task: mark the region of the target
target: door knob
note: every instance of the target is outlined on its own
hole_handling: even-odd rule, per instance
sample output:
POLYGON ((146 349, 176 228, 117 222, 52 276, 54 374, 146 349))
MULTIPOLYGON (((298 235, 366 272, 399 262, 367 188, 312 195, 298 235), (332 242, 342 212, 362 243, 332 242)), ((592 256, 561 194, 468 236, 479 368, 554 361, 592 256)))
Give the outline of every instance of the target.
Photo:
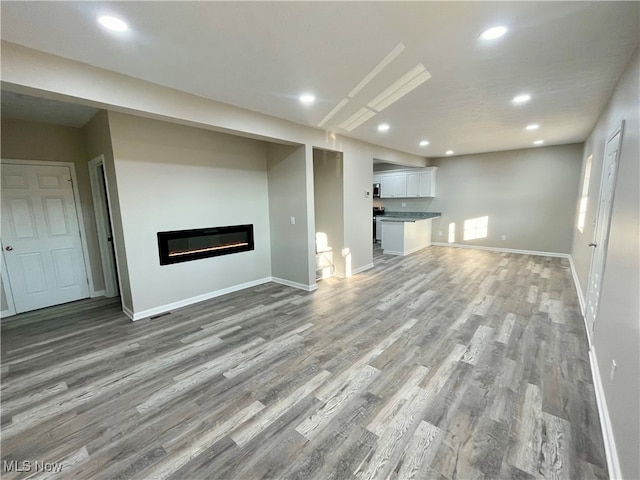
POLYGON ((7 251, 12 251, 13 249, 13 247, 12 246, 8 246, 4 249, 7 251))
POLYGON ((593 242, 590 242, 588 245, 588 246, 593 247, 597 247, 597 243, 593 242))

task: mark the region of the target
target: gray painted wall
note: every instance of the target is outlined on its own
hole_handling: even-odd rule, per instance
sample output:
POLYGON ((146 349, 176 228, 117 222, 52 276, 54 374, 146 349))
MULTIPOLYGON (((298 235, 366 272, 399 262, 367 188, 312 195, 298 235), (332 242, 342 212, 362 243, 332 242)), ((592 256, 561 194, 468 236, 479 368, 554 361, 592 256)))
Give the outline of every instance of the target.
POLYGON ((626 480, 640 478, 640 248, 639 242, 640 234, 640 119, 640 55, 637 49, 585 145, 584 159, 593 154, 586 221, 583 234, 576 230, 572 252, 582 291, 585 297, 592 251, 587 245, 593 238, 593 221, 596 217, 602 166, 606 142, 623 119, 625 122, 611 223, 609 242, 599 308, 592 340, 611 420, 623 476, 626 480), (617 364, 617 373, 613 383, 608 376, 613 359, 617 364))
POLYGON ((268 185, 268 201, 271 241, 271 272, 274 277, 306 286, 315 285, 314 276, 316 272, 310 271, 309 246, 314 241, 309 236, 308 224, 314 220, 309 218, 308 212, 307 189, 313 188, 307 184, 306 146, 291 146, 267 144, 268 185), (295 217, 295 225, 291 225, 291 217, 295 217))
POLYGON ((108 112, 100 111, 83 127, 84 141, 88 161, 100 155, 104 155, 104 168, 108 192, 111 215, 113 237, 118 269, 119 290, 122 304, 129 312, 133 312, 133 307, 127 259, 125 249, 125 243, 121 217, 121 210, 118 192, 109 121, 108 112))
POLYGON ((134 311, 138 315, 149 310, 227 288, 265 279, 271 276, 268 198, 265 144, 260 141, 159 121, 109 112, 109 119, 127 259, 134 311), (253 223, 256 250, 229 255, 163 266, 159 264, 156 232, 253 223))
POLYGON ((341 153, 314 149, 313 154, 314 178, 314 194, 315 228, 316 233, 322 232, 328 235, 328 246, 332 248, 335 273, 340 276, 345 276, 345 259, 342 252, 344 245, 344 215, 343 184, 344 180, 343 171, 343 158, 341 153))
POLYGON ((432 241, 447 242, 448 223, 454 222, 456 226, 456 238, 454 243, 472 245, 560 253, 570 253, 572 239, 572 230, 582 154, 582 144, 567 145, 488 153, 436 159, 431 162, 433 166, 439 167, 436 174, 436 197, 432 199, 384 199, 380 201, 390 211, 442 211, 442 218, 434 220, 432 241), (464 241, 463 236, 464 220, 489 216, 488 236, 483 239, 464 241), (507 239, 502 241, 502 235, 506 235, 507 239))

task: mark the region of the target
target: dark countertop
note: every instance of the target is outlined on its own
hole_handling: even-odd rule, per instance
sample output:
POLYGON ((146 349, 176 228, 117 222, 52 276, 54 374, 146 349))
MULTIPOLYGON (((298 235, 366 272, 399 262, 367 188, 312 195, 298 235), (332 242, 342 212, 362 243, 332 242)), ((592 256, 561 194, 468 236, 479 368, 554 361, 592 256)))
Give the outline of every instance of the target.
POLYGON ((376 218, 382 221, 389 222, 413 222, 440 217, 442 212, 387 212, 383 215, 378 215, 376 218))

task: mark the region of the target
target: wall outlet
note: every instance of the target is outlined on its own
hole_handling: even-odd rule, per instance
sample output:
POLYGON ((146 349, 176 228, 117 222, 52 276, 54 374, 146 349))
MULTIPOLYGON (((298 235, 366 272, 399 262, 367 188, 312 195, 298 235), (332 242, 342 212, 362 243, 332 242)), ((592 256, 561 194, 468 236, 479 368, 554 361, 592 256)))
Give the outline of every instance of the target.
POLYGON ((370 196, 370 192, 369 190, 365 190, 364 194, 365 198, 369 198, 370 196))
POLYGON ((610 373, 610 381, 612 382, 614 381, 617 364, 615 360, 612 360, 612 363, 610 373))
POLYGON ((503 241, 507 240, 507 236, 506 235, 502 235, 502 237, 501 237, 503 241))
POLYGON ((406 207, 406 202, 402 202, 401 206, 404 207, 406 207))
POLYGON ((296 221, 295 217, 293 215, 292 217, 291 215, 290 220, 291 225, 295 225, 296 221))

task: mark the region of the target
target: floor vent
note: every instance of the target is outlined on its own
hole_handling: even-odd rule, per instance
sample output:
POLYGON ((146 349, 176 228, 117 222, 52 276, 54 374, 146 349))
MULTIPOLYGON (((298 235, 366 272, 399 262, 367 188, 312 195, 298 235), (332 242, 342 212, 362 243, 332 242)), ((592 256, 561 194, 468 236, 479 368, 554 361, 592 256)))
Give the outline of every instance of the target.
POLYGON ((150 317, 151 320, 163 317, 171 314, 172 312, 168 311, 170 312, 166 312, 150 317))

